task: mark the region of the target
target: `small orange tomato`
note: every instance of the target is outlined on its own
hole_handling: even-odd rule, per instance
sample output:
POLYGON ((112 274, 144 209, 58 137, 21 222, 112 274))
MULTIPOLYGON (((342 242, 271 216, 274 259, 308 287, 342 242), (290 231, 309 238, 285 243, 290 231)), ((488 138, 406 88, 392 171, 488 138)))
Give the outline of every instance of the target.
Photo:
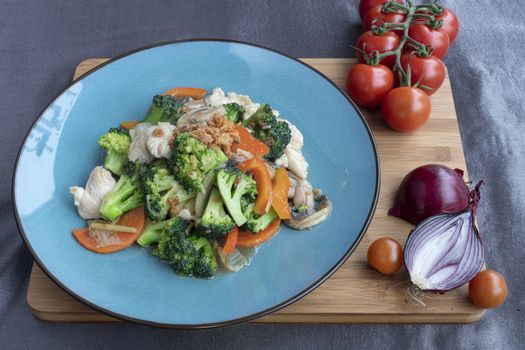
POLYGON ((372 267, 381 273, 387 275, 392 275, 403 265, 403 250, 400 244, 396 240, 387 237, 378 239, 371 244, 368 250, 367 256, 368 262, 372 267))
POLYGON ((508 291, 505 280, 502 275, 495 271, 491 270, 483 270, 476 275, 469 283, 469 297, 473 304, 482 308, 496 308, 502 305, 507 297, 508 291))

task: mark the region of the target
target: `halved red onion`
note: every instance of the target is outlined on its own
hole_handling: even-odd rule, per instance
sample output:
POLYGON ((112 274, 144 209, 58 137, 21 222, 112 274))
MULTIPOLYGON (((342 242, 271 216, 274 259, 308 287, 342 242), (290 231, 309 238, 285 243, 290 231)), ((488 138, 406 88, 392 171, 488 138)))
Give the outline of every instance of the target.
POLYGON ((411 232, 405 245, 404 254, 405 266, 413 283, 423 290, 445 292, 459 287, 469 282, 481 270, 484 260, 484 248, 474 221, 475 205, 465 211, 454 214, 443 214, 432 216, 421 223, 411 232))

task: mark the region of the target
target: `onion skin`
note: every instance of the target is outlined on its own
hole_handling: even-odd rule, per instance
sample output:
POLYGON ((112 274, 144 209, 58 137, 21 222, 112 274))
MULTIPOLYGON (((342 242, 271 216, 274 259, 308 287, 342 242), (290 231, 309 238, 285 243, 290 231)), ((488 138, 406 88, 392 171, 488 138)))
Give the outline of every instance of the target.
POLYGON ((427 218, 437 214, 456 213, 464 210, 469 206, 470 198, 470 189, 464 181, 462 177, 464 172, 459 169, 453 170, 445 166, 437 164, 428 164, 415 169, 405 176, 400 185, 395 198, 394 207, 389 210, 388 214, 405 220, 415 225, 418 224, 427 218))

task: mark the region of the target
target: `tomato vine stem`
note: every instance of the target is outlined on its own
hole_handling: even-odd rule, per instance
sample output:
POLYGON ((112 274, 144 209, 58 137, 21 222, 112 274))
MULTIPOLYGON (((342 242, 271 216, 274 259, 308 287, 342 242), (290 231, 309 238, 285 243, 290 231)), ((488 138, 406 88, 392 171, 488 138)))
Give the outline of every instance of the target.
POLYGON ((425 57, 432 53, 432 49, 427 47, 422 43, 409 36, 410 25, 416 21, 425 21, 430 26, 434 28, 441 26, 441 21, 435 18, 436 15, 440 15, 444 10, 436 1, 431 4, 414 5, 413 0, 405 0, 402 4, 389 0, 382 5, 381 12, 386 13, 401 13, 406 15, 405 21, 401 23, 394 23, 384 22, 378 26, 376 25, 377 21, 372 22, 372 32, 377 35, 381 35, 390 30, 402 31, 401 39, 398 47, 394 50, 381 53, 376 51, 366 55, 365 48, 359 48, 367 64, 376 65, 385 57, 395 55, 395 63, 392 70, 398 74, 400 86, 411 86, 410 75, 410 65, 406 72, 401 65, 401 57, 405 51, 406 46, 412 47, 418 55, 425 57))

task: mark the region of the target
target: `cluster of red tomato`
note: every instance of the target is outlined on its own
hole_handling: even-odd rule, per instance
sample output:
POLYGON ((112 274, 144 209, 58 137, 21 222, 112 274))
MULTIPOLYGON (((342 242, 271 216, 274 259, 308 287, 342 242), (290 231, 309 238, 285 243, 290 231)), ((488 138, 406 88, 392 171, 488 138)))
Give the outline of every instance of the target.
MULTIPOLYGON (((431 105, 429 97, 440 88, 445 78, 446 69, 441 59, 445 56, 451 43, 456 39, 460 27, 457 18, 449 9, 444 9, 440 15, 425 15, 425 10, 417 11, 407 20, 407 14, 398 11, 391 13, 382 13, 382 5, 389 0, 360 0, 359 10, 365 32, 358 39, 356 56, 361 63, 354 65, 348 74, 347 89, 349 95, 358 105, 369 108, 381 107, 383 118, 389 126, 398 131, 407 132, 415 130, 425 124, 430 115, 431 105), (400 24, 392 30, 381 33, 373 33, 372 26, 380 26, 384 23, 400 24), (367 61, 364 56, 372 57, 375 55, 395 51, 394 54, 383 57, 375 64, 367 61), (405 83, 401 85, 398 76, 399 65, 405 73, 411 72, 405 83), (441 25, 434 29, 426 23, 429 18, 435 21, 439 20, 441 25), (417 42, 426 48, 425 52, 414 52, 417 42), (410 21, 406 30, 400 29, 406 21, 410 21)), ((398 3, 406 5, 404 0, 392 0, 398 3)))

